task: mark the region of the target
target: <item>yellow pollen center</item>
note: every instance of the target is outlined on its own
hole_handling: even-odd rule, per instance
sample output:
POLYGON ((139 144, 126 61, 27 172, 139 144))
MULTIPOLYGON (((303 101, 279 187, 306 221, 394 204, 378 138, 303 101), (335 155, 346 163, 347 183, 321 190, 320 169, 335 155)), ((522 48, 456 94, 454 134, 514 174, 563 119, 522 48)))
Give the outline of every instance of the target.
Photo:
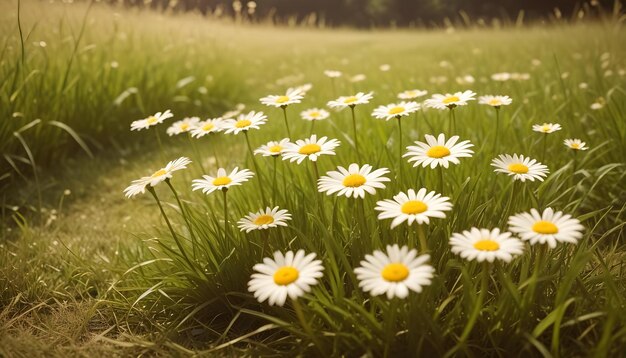
POLYGON ((276 99, 276 103, 284 103, 290 100, 291 99, 287 96, 281 96, 276 99))
POLYGON ((181 128, 182 131, 187 131, 189 128, 189 124, 185 123, 183 124, 182 124, 180 128, 181 128))
POLYGON ((302 146, 299 150, 299 154, 310 155, 318 152, 321 151, 321 147, 317 144, 313 143, 309 144, 307 144, 302 146))
POLYGON ((432 158, 441 158, 451 155, 450 151, 447 147, 438 145, 437 146, 433 146, 427 150, 426 155, 432 158))
POLYGON ((343 181, 343 186, 348 187, 359 187, 366 183, 366 178, 363 176, 359 174, 351 174, 347 176, 346 176, 343 181))
POLYGON ((452 96, 445 98, 443 101, 444 104, 448 104, 452 103, 457 102, 461 99, 460 98, 456 96, 452 96))
POLYGON ((409 275, 409 270, 404 264, 400 263, 392 263, 385 266, 381 274, 383 279, 390 282, 397 282, 404 281, 409 275))
POLYGON ((241 119, 243 120, 240 120, 235 123, 235 127, 238 128, 243 128, 247 127, 251 125, 251 121, 246 119, 241 119))
POLYGON ((282 146, 278 145, 275 145, 271 147, 270 146, 269 151, 272 153, 280 153, 282 149, 282 146))
POLYGON ((358 100, 356 96, 352 96, 345 98, 344 101, 345 104, 351 104, 357 101, 358 100))
POLYGON ((274 282, 278 285, 285 286, 291 284, 299 278, 299 272, 295 267, 285 266, 280 268, 275 272, 273 276, 274 282))
POLYGON ((154 124, 159 120, 156 117, 152 116, 151 116, 147 118, 147 123, 150 124, 154 124))
POLYGON ((501 105, 501 101, 498 99, 491 99, 489 102, 490 105, 495 106, 499 106, 501 105))
POLYGON ((499 249, 500 245, 495 241, 488 239, 483 239, 485 240, 481 240, 474 243, 474 248, 481 251, 495 251, 499 249))
POLYGON ((550 126, 544 124, 542 127, 542 131, 544 132, 548 132, 550 130, 550 126))
POLYGON ((203 131, 207 131, 207 132, 213 129, 214 128, 214 124, 210 123, 206 123, 208 124, 203 125, 202 129, 203 131))
POLYGON ((274 222, 274 218, 270 215, 265 214, 258 216, 253 222, 254 224, 259 226, 266 225, 270 224, 274 222))
POLYGON ((223 177, 218 177, 214 179, 212 184, 215 186, 219 186, 226 185, 230 184, 232 181, 233 180, 226 176, 221 176, 223 177))
POLYGON ((508 166, 508 170, 517 174, 524 174, 528 172, 529 168, 525 165, 521 163, 513 163, 508 166))
POLYGON ((320 115, 320 113, 316 111, 312 111, 314 112, 310 112, 309 115, 310 117, 315 118, 319 117, 320 115))
POLYGON ((573 149, 580 149, 580 145, 577 143, 573 143, 569 146, 573 149))
POLYGON ((425 212, 428 208, 427 204, 421 201, 417 200, 412 200, 405 202, 401 207, 401 209, 402 213, 407 214, 419 214, 425 212))
POLYGON ((540 220, 542 221, 538 221, 532 226, 532 230, 537 233, 542 234, 555 234, 559 232, 558 227, 554 224, 552 222, 546 221, 540 220))
POLYGON ((417 92, 415 91, 408 91, 407 93, 406 91, 406 96, 411 97, 415 97, 417 96, 417 92))
POLYGON ((160 169, 151 176, 153 178, 159 177, 164 175, 168 172, 166 170, 162 169, 160 169))
POLYGON ((393 115, 401 113, 405 111, 405 108, 401 106, 397 106, 395 107, 394 107, 389 110, 389 114, 393 115))

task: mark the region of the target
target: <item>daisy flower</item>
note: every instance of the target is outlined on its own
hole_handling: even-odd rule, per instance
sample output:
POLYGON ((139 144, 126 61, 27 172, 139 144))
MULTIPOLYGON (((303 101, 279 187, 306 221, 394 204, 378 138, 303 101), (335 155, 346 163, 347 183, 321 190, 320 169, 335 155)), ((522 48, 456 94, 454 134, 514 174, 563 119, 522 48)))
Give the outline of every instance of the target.
POLYGON ((495 81, 501 81, 499 82, 507 81, 511 79, 511 74, 506 72, 501 72, 503 73, 496 73, 491 75, 491 79, 495 81))
POLYGON ((240 114, 235 121, 235 119, 231 119, 225 120, 224 125, 225 133, 228 134, 232 133, 236 135, 237 134, 243 131, 247 131, 250 129, 259 129, 259 126, 266 123, 268 117, 261 112, 252 111, 247 114, 240 114))
POLYGON ((286 146, 289 142, 289 138, 285 138, 279 141, 271 141, 264 145, 263 145, 254 151, 255 154, 259 154, 263 156, 273 156, 273 157, 281 155, 285 149, 286 146))
POLYGON ((512 99, 508 96, 503 96, 499 95, 495 96, 491 95, 486 95, 484 96, 480 96, 479 99, 479 104, 482 104, 491 106, 497 109, 498 109, 502 106, 510 105, 512 103, 512 99))
POLYGON ((359 285, 364 291, 369 293, 374 296, 386 294, 387 298, 391 299, 395 297, 402 298, 406 298, 410 290, 418 293, 422 291, 424 286, 430 285, 435 269, 427 263, 431 256, 427 255, 417 256, 417 250, 413 249, 409 250, 407 246, 400 247, 396 244, 387 246, 386 253, 378 250, 374 251, 372 255, 366 255, 364 260, 360 261, 361 266, 355 269, 354 271, 359 281, 359 285))
POLYGON ((446 218, 444 211, 449 211, 453 208, 448 197, 443 197, 439 194, 433 191, 429 192, 424 187, 416 193, 413 189, 409 189, 407 193, 400 192, 391 199, 387 199, 377 202, 377 206, 374 210, 382 212, 377 216, 380 220, 393 218, 391 225, 392 229, 404 222, 408 220, 408 225, 412 225, 415 221, 418 224, 429 224, 431 217, 438 218, 446 218))
POLYGON ((380 71, 385 72, 389 71, 391 68, 392 67, 388 64, 383 64, 379 66, 380 71))
POLYGON ((544 123, 540 125, 539 124, 533 125, 532 129, 534 131, 547 134, 555 132, 559 130, 561 130, 561 128, 560 124, 546 123, 544 123))
POLYGON ((330 114, 326 110, 317 108, 311 108, 313 109, 308 109, 300 113, 301 117, 305 120, 312 121, 322 120, 328 118, 330 114))
POLYGON ((420 109, 420 105, 415 102, 404 102, 404 101, 397 104, 392 104, 380 106, 373 111, 372 116, 373 116, 379 119, 383 119, 387 121, 394 118, 399 118, 403 116, 407 116, 412 113, 420 109))
POLYGON ((343 109, 349 107, 353 107, 360 104, 365 104, 369 103, 369 100, 373 98, 372 92, 366 93, 360 92, 352 96, 342 96, 337 99, 333 101, 329 101, 327 104, 330 108, 343 109))
POLYGON ((261 98, 260 101, 263 105, 278 107, 285 107, 291 104, 300 103, 303 96, 299 89, 289 89, 285 95, 270 95, 266 97, 261 98))
POLYGON ((434 168, 440 165, 447 169, 450 162, 454 164, 460 164, 459 158, 466 157, 472 157, 473 151, 469 148, 473 146, 468 140, 457 143, 459 136, 453 136, 446 141, 443 133, 436 138, 431 135, 425 135, 426 143, 418 141, 415 142, 416 146, 407 146, 408 152, 402 157, 409 157, 408 162, 414 162, 413 167, 421 166, 434 168))
POLYGON ((556 212, 551 208, 546 208, 541 214, 535 209, 531 209, 530 213, 521 213, 511 216, 508 222, 510 231, 517 234, 523 241, 530 241, 530 245, 547 243, 550 248, 556 247, 557 242, 567 242, 576 244, 578 240, 582 238, 584 228, 578 219, 574 218, 570 215, 564 214, 560 211, 556 212))
POLYGON ((209 194, 217 190, 227 190, 232 186, 240 185, 244 182, 248 181, 255 174, 247 169, 240 170, 236 166, 229 175, 224 168, 219 168, 215 177, 207 175, 203 175, 202 179, 194 179, 192 182, 192 187, 193 191, 201 189, 204 194, 209 194))
POLYGON ((362 74, 358 74, 353 76, 348 80, 353 83, 364 81, 366 79, 366 75, 362 74))
POLYGON ((155 114, 144 119, 133 121, 131 124, 131 131, 135 130, 139 130, 146 129, 152 126, 162 123, 166 119, 173 117, 173 115, 169 109, 164 112, 158 112, 155 114))
POLYGON ((293 91, 297 91, 303 96, 307 94, 307 92, 311 90, 313 86, 311 83, 306 83, 304 84, 296 87, 290 88, 286 91, 288 92, 293 91))
POLYGON ((451 251, 456 254, 469 261, 475 260, 479 262, 488 261, 490 263, 497 259, 508 263, 516 256, 522 254, 524 245, 519 239, 512 237, 512 234, 508 232, 500 232, 500 229, 496 228, 492 230, 484 229, 479 229, 474 227, 469 231, 464 231, 461 233, 454 233, 450 239, 451 251))
POLYGON ((384 182, 390 181, 390 179, 382 175, 389 173, 388 168, 382 168, 372 171, 372 166, 366 164, 361 167, 357 164, 353 163, 346 169, 341 166, 337 167, 338 171, 332 171, 326 172, 327 176, 322 176, 318 181, 318 192, 326 192, 328 196, 336 192, 338 196, 343 195, 356 198, 358 197, 365 198, 365 192, 371 194, 375 194, 376 188, 380 189, 385 188, 384 182))
POLYGON ((587 147, 585 142, 583 142, 579 139, 567 139, 565 140, 564 141, 564 145, 571 149, 578 151, 579 150, 583 151, 589 149, 589 147, 587 147))
POLYGON ((240 220, 238 222, 238 226, 241 231, 246 231, 246 233, 255 230, 262 230, 279 226, 287 226, 286 221, 291 220, 291 216, 286 209, 279 210, 278 206, 272 208, 268 207, 264 210, 262 209, 255 213, 250 213, 240 220))
POLYGON ((434 94, 431 98, 426 100, 424 103, 427 107, 438 109, 450 109, 454 108, 458 106, 462 106, 467 105, 467 102, 476 99, 473 97, 477 94, 470 90, 467 90, 463 92, 457 92, 453 94, 434 94))
POLYGON ((191 132, 197 126, 200 121, 200 117, 187 117, 183 119, 175 122, 165 131, 169 136, 178 135, 182 133, 191 132))
POLYGON ((340 141, 333 139, 328 140, 325 136, 318 139, 316 135, 313 135, 309 138, 298 140, 294 143, 287 143, 283 152, 283 160, 290 160, 290 162, 296 161, 299 165, 304 159, 308 159, 312 161, 316 161, 320 155, 335 155, 334 149, 340 144, 340 141))
POLYGON ((342 76, 342 72, 341 71, 333 70, 325 70, 323 74, 330 78, 337 78, 342 76))
POLYGON ((197 126, 191 130, 192 137, 196 138, 200 138, 208 134, 220 132, 223 129, 225 121, 221 118, 217 118, 213 119, 208 119, 204 121, 197 123, 197 126))
POLYGON ((283 255, 279 250, 275 252, 272 258, 267 257, 263 259, 263 263, 256 264, 252 269, 256 272, 251 275, 251 279, 248 283, 248 288, 249 292, 253 292, 255 298, 260 302, 268 301, 269 305, 274 305, 283 306, 288 295, 291 299, 296 299, 305 293, 310 291, 312 286, 317 284, 319 278, 323 276, 323 268, 320 260, 315 260, 316 254, 312 253, 305 256, 304 250, 299 250, 294 254, 292 250, 283 255))
POLYGON ((404 100, 411 99, 415 99, 423 96, 427 94, 429 92, 425 90, 414 89, 412 90, 407 90, 400 93, 396 96, 400 99, 406 99, 404 100))
POLYGON ((187 165, 191 163, 190 159, 186 157, 182 157, 170 162, 164 167, 155 172, 150 176, 140 178, 131 182, 131 185, 124 190, 126 197, 131 198, 138 194, 143 194, 147 186, 153 187, 165 180, 172 178, 172 173, 179 170, 186 169, 187 165))
POLYGON ((508 154, 502 154, 497 158, 493 159, 491 165, 497 168, 493 171, 507 174, 514 177, 514 180, 519 180, 523 182, 526 180, 534 181, 536 179, 542 182, 549 172, 547 166, 544 165, 538 162, 534 159, 515 154, 512 156, 508 154))

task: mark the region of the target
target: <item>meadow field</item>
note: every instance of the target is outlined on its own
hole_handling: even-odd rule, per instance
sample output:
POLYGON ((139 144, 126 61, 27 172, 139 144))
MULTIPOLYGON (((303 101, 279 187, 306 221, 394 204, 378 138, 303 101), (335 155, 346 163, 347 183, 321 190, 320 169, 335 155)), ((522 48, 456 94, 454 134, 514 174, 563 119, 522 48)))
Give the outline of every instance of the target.
POLYGON ((626 203, 626 71, 623 20, 620 10, 594 21, 452 26, 427 29, 352 30, 237 23, 190 14, 169 14, 98 4, 72 4, 31 1, 0 3, 0 99, 3 118, 0 128, 0 220, 0 357, 73 356, 409 356, 621 356, 626 344, 626 281, 624 227, 626 203), (313 108, 329 117, 315 121, 302 119, 301 112, 313 108), (173 124, 191 116, 203 122, 192 137, 194 122, 173 124), (160 123, 151 115, 168 110, 174 115, 160 123), (484 95, 508 96, 512 101, 495 102, 484 95))

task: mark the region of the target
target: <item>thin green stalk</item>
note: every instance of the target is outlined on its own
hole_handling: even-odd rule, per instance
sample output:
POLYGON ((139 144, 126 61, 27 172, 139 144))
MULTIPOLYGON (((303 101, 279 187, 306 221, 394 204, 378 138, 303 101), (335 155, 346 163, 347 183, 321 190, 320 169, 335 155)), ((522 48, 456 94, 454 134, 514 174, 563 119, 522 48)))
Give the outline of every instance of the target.
POLYGON ((452 125, 451 132, 448 134, 451 136, 455 134, 456 130, 456 118, 454 108, 450 109, 451 117, 451 121, 452 125))
POLYGON ((545 164, 545 159, 547 147, 547 138, 548 134, 546 133, 544 133, 543 141, 542 150, 541 160, 542 164, 545 164))
POLYGON ((251 157, 254 165, 259 185, 260 192, 262 197, 263 205, 267 207, 267 201, 265 195, 264 188, 262 180, 262 174, 259 167, 250 142, 249 139, 248 132, 244 130, 244 133, 249 151, 251 157))
POLYGON ((517 180, 514 179, 513 181, 511 190, 510 195, 503 212, 502 220, 502 225, 506 224, 506 222, 511 214, 513 203, 517 189, 517 180))
POLYGON ((439 183, 438 184, 439 193, 442 194, 443 194, 444 190, 444 182, 443 167, 440 165, 439 165, 437 170, 438 170, 439 183))
POLYGON ((312 135, 314 131, 315 123, 317 122, 316 120, 312 120, 310 131, 310 135, 312 135))
POLYGON ((489 272, 489 263, 484 260, 483 265, 481 281, 481 286, 479 294, 472 311, 458 343, 456 347, 460 347, 464 346, 480 314, 488 288, 489 272))
POLYGON ((427 241, 422 224, 418 224, 417 229, 417 234, 419 242, 420 247, 420 251, 421 253, 425 253, 429 252, 428 244, 427 241))
POLYGON ((286 110, 287 106, 281 106, 282 110, 283 110, 284 120, 288 136, 288 138, 292 139, 289 127, 287 115, 286 110))
POLYGON ((326 357, 328 356, 324 350, 323 350, 322 346, 315 336, 311 327, 305 318, 302 308, 297 298, 292 300, 294 309, 296 313, 298 319, 303 328, 321 354, 322 357, 326 357))
POLYGON ((165 181, 167 185, 168 185, 174 196, 181 211, 181 214, 189 230, 191 238, 195 241, 195 235, 190 221, 179 197, 176 191, 172 185, 170 179, 166 179, 165 181))
POLYGON ((547 249, 546 244, 538 245, 534 262, 533 273, 528 287, 527 294, 527 298, 525 304, 525 313, 530 309, 530 305, 535 301, 535 297, 539 279, 539 275, 542 267, 544 267, 544 258, 547 249))
POLYGON ((358 161, 360 162, 361 158, 358 146, 357 128, 355 116, 354 105, 350 105, 352 120, 353 126, 354 138, 355 149, 358 161))
POLYGON ((399 115, 397 118, 399 132, 398 139, 399 146, 398 161, 398 182, 401 186, 403 177, 402 172, 403 167, 402 158, 403 151, 402 140, 402 123, 401 118, 399 115))
POLYGON ((500 107, 493 107, 495 108, 496 116, 495 135, 495 136, 494 144, 492 152, 496 156, 499 150, 499 136, 500 138, 499 127, 500 123, 499 118, 499 113, 500 107))
POLYGON ((227 238, 228 234, 228 212, 227 197, 227 193, 228 189, 223 187, 222 191, 223 195, 224 211, 224 237, 227 238))
POLYGON ((393 298, 390 303, 389 308, 390 312, 387 316, 385 324, 385 329, 387 336, 385 341, 385 345, 383 357, 385 358, 389 357, 389 353, 392 345, 395 338, 396 332, 396 319, 398 308, 399 302, 400 302, 398 298, 393 298))
POLYGON ((272 188, 272 204, 276 205, 276 185, 277 165, 277 158, 280 156, 273 156, 273 161, 272 188))

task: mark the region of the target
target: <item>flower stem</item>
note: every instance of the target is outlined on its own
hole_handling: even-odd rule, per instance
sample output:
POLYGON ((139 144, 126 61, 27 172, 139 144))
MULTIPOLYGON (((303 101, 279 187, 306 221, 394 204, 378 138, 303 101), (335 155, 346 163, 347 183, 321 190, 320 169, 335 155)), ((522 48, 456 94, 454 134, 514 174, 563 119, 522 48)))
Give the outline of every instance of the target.
POLYGON ((398 181, 401 186, 402 184, 402 179, 403 175, 402 174, 402 153, 403 149, 402 142, 402 123, 400 115, 399 117, 398 115, 397 119, 399 131, 398 141, 399 145, 398 162, 398 181))
POLYGON ((247 131, 244 131, 244 136, 245 134, 246 141, 255 169, 257 177, 259 184, 260 192, 262 197, 263 205, 267 207, 267 201, 265 196, 264 187, 262 181, 262 174, 259 167, 255 156, 254 157, 254 152, 250 143, 248 133, 247 131))
POLYGON ((273 159, 273 165, 272 184, 272 203, 275 204, 276 204, 276 183, 277 165, 277 160, 278 156, 274 156, 273 159))
MULTIPOLYGON (((190 235, 193 241, 195 242, 195 234, 194 234, 192 226, 184 208, 180 199, 176 191, 172 185, 170 179, 166 179, 165 181, 174 195, 179 207, 184 220, 187 225, 190 235)), ((194 252, 195 250, 195 244, 194 246, 194 252)))
POLYGON ((547 145, 547 138, 548 134, 546 133, 545 132, 543 139, 543 143, 541 159, 542 164, 545 164, 545 160, 547 145))
POLYGON ((281 106, 282 110, 283 110, 284 120, 288 136, 288 138, 292 139, 291 138, 291 136, 288 122, 286 110, 286 106, 281 106))
POLYGON ((509 217, 510 216, 516 191, 517 191, 517 180, 514 179, 513 181, 511 190, 509 198, 503 212, 504 214, 502 218, 503 222, 502 221, 503 226, 507 221, 509 217))
POLYGON ((303 312, 302 307, 297 299, 293 299, 292 301, 295 312, 299 321, 306 333, 310 338, 313 342, 316 347, 320 352, 322 357, 326 357, 327 356, 319 342, 316 337, 313 333, 312 329, 306 320, 303 312))
POLYGON ((417 229, 417 234, 419 242, 420 248, 421 253, 425 253, 429 251, 427 240, 424 231, 423 226, 422 224, 418 224, 417 229))
POLYGON ((223 194, 224 210, 224 237, 227 238, 228 234, 228 214, 227 197, 227 193, 228 189, 227 188, 223 188, 222 190, 223 194))
POLYGON ((358 146, 357 129, 355 116, 354 105, 350 106, 353 125, 354 138, 355 149, 357 156, 358 162, 359 160, 360 163, 361 159, 358 146))
POLYGON ((439 181, 438 185, 439 191, 439 193, 443 195, 444 187, 444 183, 443 168, 440 164, 438 167, 439 181))
POLYGON ((394 340, 396 334, 395 323, 398 309, 399 299, 397 298, 393 298, 390 303, 389 309, 390 313, 387 315, 388 319, 385 325, 386 325, 385 329, 387 333, 387 338, 385 344, 384 352, 383 357, 389 357, 389 352, 394 340))
POLYGON ((499 129, 499 107, 495 107, 496 115, 495 135, 493 150, 492 152, 495 156, 499 150, 499 136, 500 138, 499 129))
POLYGON ((312 120, 310 131, 310 135, 312 135, 313 134, 316 121, 317 120, 312 120))
POLYGON ((466 342, 480 314, 482 307, 487 291, 488 287, 489 273, 489 263, 484 260, 481 281, 481 286, 479 294, 469 318, 467 325, 465 327, 457 346, 463 346, 466 342))

